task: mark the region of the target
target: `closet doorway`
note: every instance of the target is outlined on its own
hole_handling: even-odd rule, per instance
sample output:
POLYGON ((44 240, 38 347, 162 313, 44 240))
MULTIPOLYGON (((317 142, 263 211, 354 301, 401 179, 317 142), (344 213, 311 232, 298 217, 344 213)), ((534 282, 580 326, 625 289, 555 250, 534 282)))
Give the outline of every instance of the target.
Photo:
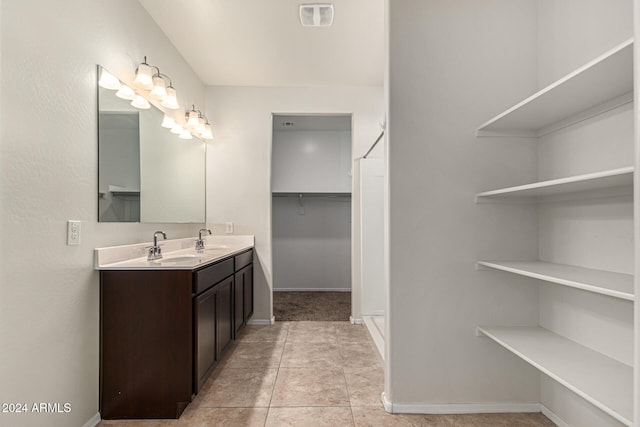
POLYGON ((273 120, 271 175, 272 203, 273 310, 275 321, 348 321, 351 314, 351 230, 352 146, 351 115, 283 115, 275 114, 273 120))

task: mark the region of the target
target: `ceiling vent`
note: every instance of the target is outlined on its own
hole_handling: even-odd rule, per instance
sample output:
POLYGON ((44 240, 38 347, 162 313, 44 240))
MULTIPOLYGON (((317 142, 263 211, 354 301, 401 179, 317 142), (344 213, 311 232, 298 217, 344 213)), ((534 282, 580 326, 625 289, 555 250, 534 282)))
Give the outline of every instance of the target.
POLYGON ((333 4, 301 4, 299 9, 301 22, 303 26, 315 26, 313 27, 330 26, 333 24, 334 12, 333 4))

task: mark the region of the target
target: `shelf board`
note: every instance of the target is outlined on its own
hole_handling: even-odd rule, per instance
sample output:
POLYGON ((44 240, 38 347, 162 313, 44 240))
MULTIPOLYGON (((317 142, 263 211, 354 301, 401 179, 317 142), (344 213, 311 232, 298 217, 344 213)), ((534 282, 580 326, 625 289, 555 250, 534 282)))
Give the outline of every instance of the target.
POLYGON ((350 198, 352 193, 327 192, 273 192, 271 197, 281 197, 304 198, 350 198))
POLYGON ((628 187, 629 194, 631 194, 633 182, 633 167, 625 167, 616 169, 580 175, 517 186, 500 189, 479 193, 476 196, 476 202, 486 199, 512 199, 535 198, 575 193, 586 191, 607 189, 617 187, 628 187))
POLYGON ((632 426, 633 402, 633 368, 604 355, 540 327, 477 327, 478 333, 485 335, 592 404, 627 426, 632 426))
POLYGON ((559 122, 575 117, 577 122, 632 101, 632 97, 627 95, 633 92, 633 39, 629 39, 595 59, 529 97, 483 124, 477 129, 477 136, 522 136, 537 137, 545 133, 544 130, 559 122), (616 98, 618 102, 608 103, 616 98), (584 115, 580 114, 585 112, 591 112, 584 115))
POLYGON ((550 282, 591 292, 631 301, 634 301, 634 286, 633 275, 605 271, 539 261, 478 261, 478 265, 550 282))

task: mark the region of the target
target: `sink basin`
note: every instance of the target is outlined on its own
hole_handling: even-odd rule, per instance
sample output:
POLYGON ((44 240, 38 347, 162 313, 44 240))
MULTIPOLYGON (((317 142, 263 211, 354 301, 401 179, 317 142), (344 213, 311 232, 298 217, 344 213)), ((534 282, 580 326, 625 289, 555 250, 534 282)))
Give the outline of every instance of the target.
POLYGON ((159 263, 174 262, 182 262, 193 261, 198 259, 202 257, 195 255, 186 254, 186 255, 173 256, 165 257, 157 261, 161 262, 159 263))
POLYGON ((205 250, 218 250, 227 249, 228 247, 228 245, 211 245, 205 247, 205 250))

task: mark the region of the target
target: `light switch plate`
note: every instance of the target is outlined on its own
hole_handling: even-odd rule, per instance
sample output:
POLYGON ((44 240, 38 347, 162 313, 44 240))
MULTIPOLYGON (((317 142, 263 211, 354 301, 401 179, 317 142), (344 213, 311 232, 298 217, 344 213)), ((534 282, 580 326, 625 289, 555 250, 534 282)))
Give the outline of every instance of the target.
POLYGON ((229 234, 233 234, 234 230, 234 227, 233 222, 227 222, 226 225, 226 233, 229 234))
POLYGON ((67 245, 80 245, 81 229, 81 221, 77 220, 67 220, 67 245))

